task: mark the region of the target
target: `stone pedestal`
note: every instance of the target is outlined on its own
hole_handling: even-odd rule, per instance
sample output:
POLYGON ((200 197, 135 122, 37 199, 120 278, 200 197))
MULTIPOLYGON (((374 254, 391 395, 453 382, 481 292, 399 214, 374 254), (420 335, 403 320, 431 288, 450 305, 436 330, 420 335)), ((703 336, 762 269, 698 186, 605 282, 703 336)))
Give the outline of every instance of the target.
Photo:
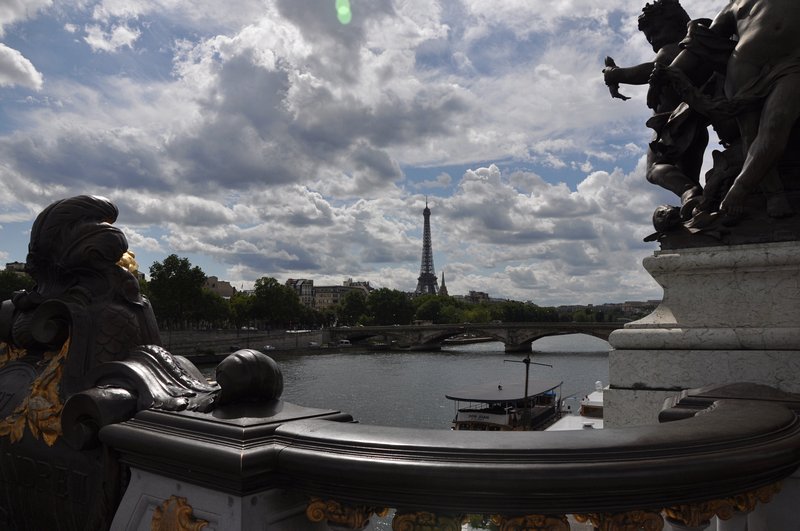
POLYGON ((334 422, 352 422, 352 417, 342 412, 308 408, 275 400, 263 403, 241 404, 219 408, 212 413, 178 412, 144 410, 128 421, 105 426, 100 433, 102 441, 119 453, 121 461, 130 468, 130 480, 110 527, 110 531, 151 531, 203 529, 209 531, 272 531, 327 530, 323 522, 311 522, 305 514, 310 498, 286 489, 275 470, 282 444, 275 430, 296 420, 319 419, 334 422))
POLYGON ((663 301, 653 313, 612 333, 609 340, 614 349, 609 355, 610 389, 605 394, 605 425, 609 427, 655 423, 664 399, 684 389, 731 382, 751 382, 765 384, 784 391, 800 392, 800 242, 781 242, 776 243, 669 250, 659 251, 644 260, 644 267, 664 289, 663 301))

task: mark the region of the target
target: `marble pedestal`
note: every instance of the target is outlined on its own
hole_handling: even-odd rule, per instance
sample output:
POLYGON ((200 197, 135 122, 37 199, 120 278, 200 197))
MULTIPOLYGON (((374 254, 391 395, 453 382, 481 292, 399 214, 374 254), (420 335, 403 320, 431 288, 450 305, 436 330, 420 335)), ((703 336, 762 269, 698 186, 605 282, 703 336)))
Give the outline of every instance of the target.
POLYGON ((609 356, 610 388, 604 395, 605 425, 609 427, 655 423, 664 400, 680 390, 730 382, 751 382, 765 384, 788 392, 800 392, 800 242, 775 243, 697 248, 659 251, 644 260, 644 267, 664 289, 663 301, 652 314, 612 333, 609 340, 614 349, 609 356))

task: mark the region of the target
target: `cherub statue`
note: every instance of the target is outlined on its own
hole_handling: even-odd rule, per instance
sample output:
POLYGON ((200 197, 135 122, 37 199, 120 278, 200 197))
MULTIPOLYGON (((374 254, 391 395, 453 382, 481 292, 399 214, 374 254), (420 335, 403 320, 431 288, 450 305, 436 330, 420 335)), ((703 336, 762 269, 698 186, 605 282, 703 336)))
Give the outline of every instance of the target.
MULTIPOLYGON (((654 115, 646 124, 655 131, 655 138, 650 144, 647 155, 647 178, 649 182, 659 185, 671 191, 681 198, 681 219, 688 219, 695 205, 700 201, 703 192, 698 179, 708 137, 705 121, 690 112, 686 112, 678 135, 674 130, 666 134, 665 125, 672 114, 681 103, 680 97, 669 84, 650 88, 647 105, 653 109, 654 115)), ((619 93, 619 84, 645 85, 650 83, 651 74, 657 65, 666 66, 673 62, 681 51, 679 44, 686 34, 686 29, 690 18, 677 0, 656 0, 651 4, 646 4, 638 20, 638 26, 652 46, 656 55, 652 61, 626 68, 618 67, 610 57, 606 58, 606 67, 603 71, 605 83, 609 86, 613 97, 628 99, 619 93)))

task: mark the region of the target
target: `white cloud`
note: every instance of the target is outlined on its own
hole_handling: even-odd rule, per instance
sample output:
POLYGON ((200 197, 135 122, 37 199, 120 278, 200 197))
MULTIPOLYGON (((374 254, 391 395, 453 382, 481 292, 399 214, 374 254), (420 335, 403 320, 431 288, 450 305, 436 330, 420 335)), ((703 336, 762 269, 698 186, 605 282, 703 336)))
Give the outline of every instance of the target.
POLYGON ((53 199, 87 191, 111 197, 120 207, 122 222, 137 255, 191 254, 207 260, 207 272, 241 285, 266 274, 281 279, 300 276, 334 284, 349 276, 390 288, 413 289, 418 274, 424 193, 430 194, 437 270, 446 270, 449 292, 486 291, 493 295, 543 303, 599 302, 655 295, 656 290, 639 265, 653 207, 662 202, 659 191, 644 181, 641 157, 649 133, 643 125, 649 113, 639 92, 629 103, 611 100, 599 74, 605 53, 629 64, 652 53, 634 27, 640 5, 617 0, 602 5, 586 1, 544 0, 541 5, 516 0, 492 4, 378 0, 354 6, 354 21, 345 28, 313 0, 242 1, 232 5, 216 1, 153 0, 81 2, 85 17, 71 20, 64 30, 86 28, 91 49, 109 53, 75 58, 75 64, 103 67, 50 74, 43 94, 19 112, 21 126, 0 137, 0 216, 30 217, 53 199), (607 25, 610 10, 626 11, 631 26, 618 33, 607 25), (420 167, 437 167, 430 176, 419 180, 420 167), (461 175, 448 168, 471 167, 461 175))
POLYGON ((137 28, 133 28, 124 23, 120 25, 114 25, 107 29, 105 29, 98 25, 89 25, 85 26, 86 36, 84 39, 94 52, 104 52, 113 53, 124 47, 132 49, 135 42, 141 35, 141 31, 137 28))
POLYGON ((156 252, 163 253, 164 250, 158 239, 148 236, 142 234, 130 226, 123 224, 118 224, 118 228, 123 231, 128 241, 129 247, 134 253, 141 252, 147 252, 154 253, 156 252))
POLYGON ((52 0, 3 0, 0 4, 0 37, 4 34, 6 26, 35 17, 39 11, 48 7, 53 4, 52 0))
POLYGON ((452 179, 451 175, 446 172, 442 172, 437 175, 435 179, 431 180, 422 181, 418 181, 415 185, 415 187, 420 189, 441 188, 448 187, 452 184, 452 179))
POLYGON ((0 86, 20 86, 36 90, 41 90, 43 83, 43 76, 34 66, 31 61, 26 58, 18 51, 8 47, 4 44, 0 43, 0 86))

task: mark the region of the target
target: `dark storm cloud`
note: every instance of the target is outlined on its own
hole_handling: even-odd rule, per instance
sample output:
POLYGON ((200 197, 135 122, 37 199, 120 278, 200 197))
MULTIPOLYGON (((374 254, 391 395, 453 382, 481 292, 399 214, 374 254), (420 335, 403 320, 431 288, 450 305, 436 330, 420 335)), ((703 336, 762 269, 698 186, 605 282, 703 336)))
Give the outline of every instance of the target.
POLYGON ((101 187, 121 188, 134 187, 157 191, 166 188, 160 164, 158 150, 151 145, 144 144, 140 138, 120 130, 87 130, 76 127, 51 139, 37 134, 25 136, 19 134, 0 139, 0 157, 18 172, 41 185, 56 184, 79 190, 101 187))

